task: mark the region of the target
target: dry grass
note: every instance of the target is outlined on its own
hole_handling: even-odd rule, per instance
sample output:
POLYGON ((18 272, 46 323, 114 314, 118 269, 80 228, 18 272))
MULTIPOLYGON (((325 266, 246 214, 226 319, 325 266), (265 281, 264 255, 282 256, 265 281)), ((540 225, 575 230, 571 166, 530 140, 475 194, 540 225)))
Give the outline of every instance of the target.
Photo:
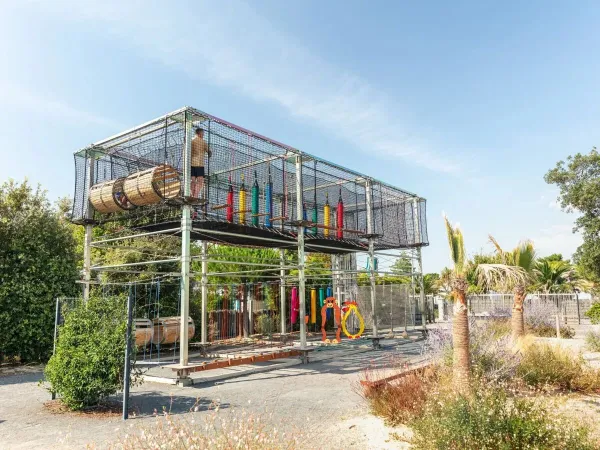
POLYGON ((600 393, 600 371, 589 366, 581 356, 574 356, 568 351, 554 345, 534 343, 524 347, 522 359, 518 369, 518 375, 527 385, 538 388, 545 386, 562 390, 589 393, 600 393))
POLYGON ((301 448, 311 437, 298 430, 287 423, 278 428, 273 425, 272 416, 264 417, 239 410, 229 412, 224 415, 218 411, 214 411, 210 414, 189 419, 181 418, 176 418, 168 414, 157 416, 155 421, 150 426, 131 428, 131 432, 113 444, 108 448, 116 450, 157 449, 166 450, 182 450, 186 449, 205 450, 280 450, 301 448))

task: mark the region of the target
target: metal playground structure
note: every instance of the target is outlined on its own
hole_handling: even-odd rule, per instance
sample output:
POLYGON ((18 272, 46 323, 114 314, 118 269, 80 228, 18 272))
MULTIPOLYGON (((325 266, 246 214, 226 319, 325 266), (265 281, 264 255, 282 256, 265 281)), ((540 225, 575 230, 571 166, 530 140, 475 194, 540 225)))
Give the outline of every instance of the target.
MULTIPOLYGON (((190 338, 196 334, 199 346, 204 352, 210 343, 240 336, 250 340, 262 317, 270 319, 271 334, 277 333, 280 339, 297 338, 295 352, 306 351, 311 328, 318 334, 328 326, 340 327, 339 316, 357 313, 361 305, 353 303, 359 276, 365 276, 370 294, 369 316, 370 334, 376 347, 379 339, 378 320, 377 276, 391 272, 381 262, 398 256, 397 250, 406 251, 412 267, 402 274, 421 286, 421 314, 424 306, 421 247, 428 245, 425 198, 268 138, 190 107, 186 107, 95 143, 75 153, 75 191, 71 220, 85 227, 83 286, 85 301, 94 285, 109 285, 99 274, 116 273, 122 285, 145 283, 146 318, 133 314, 137 347, 149 346, 158 334, 158 341, 177 345, 178 374, 185 378, 195 368, 189 357, 190 338), (179 254, 158 255, 134 245, 137 239, 163 238, 180 240, 179 254), (102 251, 131 248, 139 254, 147 254, 146 259, 110 265, 102 261, 102 251), (229 257, 218 250, 229 246, 269 250, 269 256, 255 261, 229 257), (159 281, 178 292, 177 310, 164 317, 159 311, 161 287, 159 281), (331 263, 322 274, 312 273, 306 257, 312 254, 326 255, 331 263), (190 320, 190 296, 199 291, 200 323, 190 320), (178 270, 155 270, 152 279, 136 280, 136 276, 163 265, 178 265, 178 270), (247 275, 248 281, 232 284, 217 281, 231 275, 247 275), (209 264, 217 262, 232 269, 209 272, 209 264), (93 233, 99 225, 112 233, 93 233), (250 281, 260 274, 261 283, 250 281), (359 268, 360 261, 365 261, 365 268, 359 268)), ((359 336, 353 326, 347 335, 359 336)))

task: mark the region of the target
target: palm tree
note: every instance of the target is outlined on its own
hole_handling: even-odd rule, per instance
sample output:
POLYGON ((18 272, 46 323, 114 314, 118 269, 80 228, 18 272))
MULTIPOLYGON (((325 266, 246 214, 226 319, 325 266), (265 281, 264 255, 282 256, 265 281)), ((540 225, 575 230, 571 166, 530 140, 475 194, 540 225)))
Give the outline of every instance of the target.
MULTIPOLYGON (((452 333, 453 345, 453 366, 455 386, 459 392, 465 392, 469 389, 471 375, 469 341, 469 325, 468 320, 467 297, 468 284, 466 276, 470 269, 466 256, 463 235, 458 225, 452 226, 448 218, 444 216, 453 267, 450 273, 451 296, 454 300, 452 333)), ((479 285, 487 288, 504 287, 514 285, 524 281, 524 274, 522 268, 509 266, 504 264, 478 264, 476 271, 479 285)))
POLYGON ((536 290, 546 293, 560 293, 573 292, 575 288, 581 288, 582 281, 579 275, 567 261, 555 261, 541 260, 535 269, 535 273, 537 280, 535 286, 536 290))
POLYGON ((489 235, 489 239, 495 247, 498 257, 502 263, 509 266, 522 268, 524 275, 522 282, 516 283, 513 288, 514 296, 511 321, 512 336, 515 340, 521 338, 525 335, 524 318, 524 303, 527 293, 527 288, 533 278, 536 265, 536 254, 532 241, 523 241, 511 251, 504 251, 500 246, 493 236, 489 235))

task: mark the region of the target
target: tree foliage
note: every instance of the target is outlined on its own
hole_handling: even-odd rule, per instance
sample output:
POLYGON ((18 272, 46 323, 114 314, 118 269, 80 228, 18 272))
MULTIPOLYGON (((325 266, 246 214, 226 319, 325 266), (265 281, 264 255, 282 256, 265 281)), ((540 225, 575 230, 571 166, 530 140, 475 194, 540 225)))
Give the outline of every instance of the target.
POLYGON ((49 390, 58 394, 62 401, 70 408, 74 410, 96 405, 108 396, 116 393, 123 387, 126 338, 126 300, 123 295, 113 297, 91 297, 87 303, 80 302, 72 308, 65 311, 65 321, 60 329, 55 353, 50 359, 45 370, 46 379, 50 386, 49 390))
POLYGON ((595 282, 600 281, 600 154, 594 146, 589 154, 578 153, 574 156, 569 156, 566 161, 559 161, 555 168, 547 172, 544 179, 547 183, 556 185, 559 189, 560 193, 558 198, 562 208, 568 212, 578 211, 581 215, 576 219, 575 228, 583 234, 583 243, 578 249, 574 256, 575 261, 595 282))
POLYGON ((39 186, 35 189, 26 181, 19 183, 11 180, 0 185, 0 274, 0 327, 2 334, 0 341, 0 357, 18 358, 22 361, 46 360, 52 351, 55 303, 57 297, 77 295, 78 291, 76 283, 78 277, 76 244, 69 227, 56 211, 51 208, 45 193, 39 186))

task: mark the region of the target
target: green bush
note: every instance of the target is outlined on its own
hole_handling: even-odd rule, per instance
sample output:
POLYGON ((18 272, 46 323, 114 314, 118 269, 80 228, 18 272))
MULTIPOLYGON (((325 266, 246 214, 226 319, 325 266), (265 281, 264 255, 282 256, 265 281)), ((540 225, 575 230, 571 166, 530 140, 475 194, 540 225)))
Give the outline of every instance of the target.
POLYGON ((49 204, 45 192, 38 187, 35 191, 26 181, 20 184, 11 181, 0 185, 0 328, 2 335, 0 342, 0 359, 18 359, 22 362, 33 361, 46 361, 52 353, 55 304, 56 297, 77 295, 80 289, 75 282, 78 278, 76 244, 70 227, 49 204))
POLYGON ((280 314, 260 313, 255 319, 255 333, 265 335, 270 335, 278 329, 278 325, 280 318, 280 314))
POLYGON ((585 314, 590 320, 592 324, 600 324, 600 302, 597 302, 597 301, 592 304, 590 308, 585 314))
POLYGON ((593 352, 600 352, 600 332, 591 331, 586 334, 586 345, 589 350, 593 352))
POLYGON ((57 394, 68 407, 74 410, 96 405, 107 397, 119 391, 123 387, 126 337, 126 300, 122 297, 92 298, 86 304, 80 303, 65 313, 65 322, 60 329, 55 353, 47 364, 45 371, 46 379, 50 386, 49 390, 57 394))
POLYGON ((500 449, 505 450, 532 448, 542 449, 591 449, 596 448, 589 438, 589 430, 585 427, 573 425, 565 418, 554 416, 538 402, 529 399, 508 397, 506 391, 499 387, 486 385, 474 388, 472 395, 467 397, 452 393, 443 393, 438 396, 430 396, 422 415, 409 423, 414 433, 412 442, 413 448, 426 450, 449 449, 500 449))
POLYGON ((592 392, 600 389, 600 372, 588 366, 581 356, 575 357, 565 350, 551 345, 534 344, 524 350, 522 358, 517 370, 517 373, 526 384, 536 387, 551 386, 562 389, 574 391, 592 392))
MULTIPOLYGON (((527 332, 540 337, 556 337, 556 326, 547 324, 540 324, 530 327, 526 325, 527 332)), ((575 335, 575 330, 567 325, 563 324, 559 325, 561 339, 562 338, 572 339, 575 335)))

